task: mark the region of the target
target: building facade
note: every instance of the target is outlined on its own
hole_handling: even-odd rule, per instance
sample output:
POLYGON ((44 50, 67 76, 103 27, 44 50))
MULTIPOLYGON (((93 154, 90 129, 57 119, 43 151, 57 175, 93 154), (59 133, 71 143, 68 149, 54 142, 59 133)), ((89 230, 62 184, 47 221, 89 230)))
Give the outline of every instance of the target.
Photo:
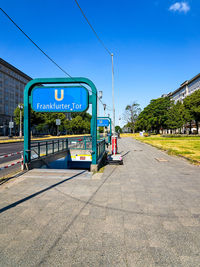
POLYGON ((8 127, 9 121, 13 120, 14 111, 18 105, 19 103, 23 103, 24 90, 25 86, 32 78, 27 75, 7 62, 0 58, 0 125, 1 129, 4 128, 8 127))
POLYGON ((193 79, 188 80, 181 84, 179 88, 172 92, 167 95, 168 97, 169 95, 171 99, 175 101, 175 104, 177 101, 181 101, 182 102, 185 97, 192 94, 195 91, 200 89, 200 72, 199 74, 192 78, 193 79))
MULTIPOLYGON (((190 95, 197 90, 199 90, 200 88, 200 72, 199 74, 192 78, 193 79, 188 80, 181 84, 179 88, 172 92, 166 95, 163 95, 163 97, 168 96, 176 103, 179 101, 182 102, 184 98, 190 95)), ((187 134, 191 132, 193 133, 197 133, 195 122, 190 123, 192 124, 186 124, 181 130, 182 133, 187 133, 187 134)), ((178 130, 165 130, 165 133, 176 133, 180 131, 180 129, 176 129, 178 130)), ((200 128, 198 133, 199 135, 200 133, 200 128)))

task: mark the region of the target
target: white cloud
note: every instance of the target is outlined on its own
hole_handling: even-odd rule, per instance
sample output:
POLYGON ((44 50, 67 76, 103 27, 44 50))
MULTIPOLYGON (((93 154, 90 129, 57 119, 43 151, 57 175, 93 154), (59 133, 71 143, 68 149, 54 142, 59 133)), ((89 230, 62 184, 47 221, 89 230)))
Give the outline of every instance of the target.
POLYGON ((187 13, 190 9, 190 7, 188 3, 186 2, 177 2, 175 3, 169 7, 169 10, 172 11, 177 12, 175 11, 180 12, 187 13))

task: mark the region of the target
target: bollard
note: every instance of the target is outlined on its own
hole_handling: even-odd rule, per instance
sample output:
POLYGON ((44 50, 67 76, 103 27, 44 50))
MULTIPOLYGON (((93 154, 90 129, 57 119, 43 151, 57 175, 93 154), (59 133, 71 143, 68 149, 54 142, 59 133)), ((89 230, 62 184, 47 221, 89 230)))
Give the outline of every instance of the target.
POLYGON ((21 170, 24 170, 24 166, 23 157, 23 153, 22 151, 21 158, 21 170))
POLYGON ((112 137, 112 154, 115 155, 117 154, 117 137, 118 136, 114 135, 112 137))

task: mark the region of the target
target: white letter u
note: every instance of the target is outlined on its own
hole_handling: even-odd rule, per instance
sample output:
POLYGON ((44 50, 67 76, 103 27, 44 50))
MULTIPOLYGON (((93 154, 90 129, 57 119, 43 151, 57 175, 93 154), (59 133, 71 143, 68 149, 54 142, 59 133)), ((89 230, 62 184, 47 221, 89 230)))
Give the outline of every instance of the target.
POLYGON ((56 88, 55 93, 55 99, 58 101, 62 101, 64 97, 64 91, 62 88, 61 91, 61 96, 62 97, 58 98, 58 91, 56 88))

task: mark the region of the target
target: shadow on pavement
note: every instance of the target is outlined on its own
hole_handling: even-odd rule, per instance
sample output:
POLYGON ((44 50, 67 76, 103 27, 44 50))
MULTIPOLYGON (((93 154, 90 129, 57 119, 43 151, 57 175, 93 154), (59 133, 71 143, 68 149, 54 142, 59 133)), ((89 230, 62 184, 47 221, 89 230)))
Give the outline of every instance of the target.
POLYGON ((13 208, 22 203, 29 200, 30 199, 35 197, 51 189, 65 182, 75 178, 76 177, 82 174, 87 171, 85 171, 85 170, 73 176, 59 182, 48 187, 33 194, 29 196, 15 202, 7 206, 0 209, 0 213, 2 213, 12 208, 13 208))
POLYGON ((130 153, 130 151, 126 152, 126 153, 121 156, 124 157, 130 153))

